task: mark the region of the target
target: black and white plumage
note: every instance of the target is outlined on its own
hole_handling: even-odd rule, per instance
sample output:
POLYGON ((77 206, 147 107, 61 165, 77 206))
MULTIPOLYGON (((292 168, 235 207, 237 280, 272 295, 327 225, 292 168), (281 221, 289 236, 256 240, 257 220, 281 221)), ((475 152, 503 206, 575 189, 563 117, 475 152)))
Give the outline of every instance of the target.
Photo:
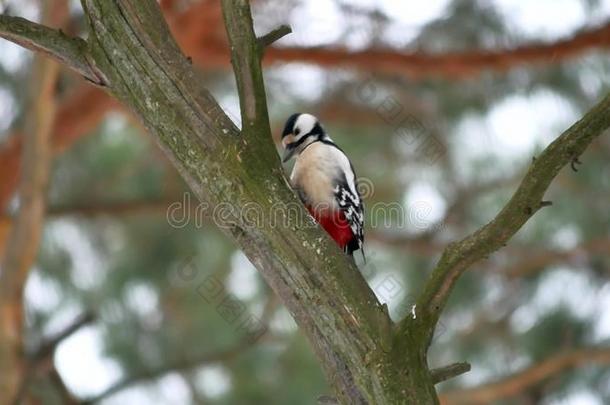
POLYGON ((285 162, 296 156, 296 161, 291 176, 291 182, 305 205, 314 218, 333 238, 346 253, 352 255, 355 250, 361 249, 364 257, 363 246, 364 206, 356 185, 356 175, 351 163, 345 154, 326 133, 316 117, 310 114, 298 113, 289 117, 282 134, 282 143, 285 150, 283 161, 285 162))

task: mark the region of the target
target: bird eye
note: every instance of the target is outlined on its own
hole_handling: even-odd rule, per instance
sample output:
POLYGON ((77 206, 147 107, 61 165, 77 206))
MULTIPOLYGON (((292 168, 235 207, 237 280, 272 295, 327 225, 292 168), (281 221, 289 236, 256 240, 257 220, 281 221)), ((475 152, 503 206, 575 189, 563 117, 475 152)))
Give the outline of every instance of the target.
POLYGON ((297 137, 300 133, 300 129, 298 128, 296 128, 294 132, 294 133, 297 137))

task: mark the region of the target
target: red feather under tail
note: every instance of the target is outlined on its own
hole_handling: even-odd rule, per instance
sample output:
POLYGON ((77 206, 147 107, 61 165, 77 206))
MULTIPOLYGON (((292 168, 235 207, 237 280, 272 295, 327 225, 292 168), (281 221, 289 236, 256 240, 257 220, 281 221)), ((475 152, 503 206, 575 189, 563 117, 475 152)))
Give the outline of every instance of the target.
POLYGON ((324 210, 314 210, 308 205, 307 209, 314 218, 345 252, 347 245, 355 238, 349 223, 342 212, 328 209, 324 210))

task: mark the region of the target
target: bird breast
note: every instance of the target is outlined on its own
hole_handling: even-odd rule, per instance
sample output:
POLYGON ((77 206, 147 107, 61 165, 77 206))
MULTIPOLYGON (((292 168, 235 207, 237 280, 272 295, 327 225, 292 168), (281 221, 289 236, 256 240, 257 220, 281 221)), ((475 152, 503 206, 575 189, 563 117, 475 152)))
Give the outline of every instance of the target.
POLYGON ((337 174, 339 170, 337 158, 334 152, 341 153, 333 147, 320 142, 316 142, 306 147, 297 158, 291 176, 292 185, 296 188, 304 202, 313 208, 322 207, 329 208, 334 210, 339 208, 334 197, 333 189, 335 185, 337 174))

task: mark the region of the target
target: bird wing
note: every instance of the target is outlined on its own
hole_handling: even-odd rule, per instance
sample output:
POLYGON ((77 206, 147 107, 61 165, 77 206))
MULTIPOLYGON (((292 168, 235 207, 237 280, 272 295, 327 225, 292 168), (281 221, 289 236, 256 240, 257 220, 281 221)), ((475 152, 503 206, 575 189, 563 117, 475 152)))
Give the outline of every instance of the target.
POLYGON ((334 191, 335 198, 338 205, 349 224, 357 243, 357 249, 362 249, 364 238, 363 230, 364 228, 364 206, 360 195, 356 186, 356 177, 352 166, 346 156, 341 152, 346 159, 340 159, 338 163, 347 167, 342 167, 341 173, 335 186, 334 191))

